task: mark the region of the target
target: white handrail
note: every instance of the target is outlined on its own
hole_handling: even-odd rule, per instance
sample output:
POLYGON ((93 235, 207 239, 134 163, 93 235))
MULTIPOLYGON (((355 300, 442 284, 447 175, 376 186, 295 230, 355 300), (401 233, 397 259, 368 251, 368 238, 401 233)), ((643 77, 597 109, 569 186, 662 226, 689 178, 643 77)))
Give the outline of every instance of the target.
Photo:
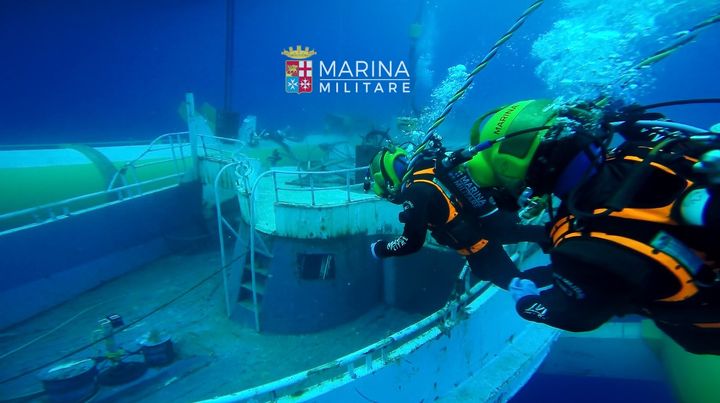
POLYGON ((349 177, 350 173, 367 170, 367 166, 351 168, 337 170, 323 171, 297 171, 274 169, 269 170, 264 172, 257 177, 254 182, 251 191, 253 195, 261 180, 265 177, 271 175, 275 178, 278 174, 285 175, 305 175, 311 177, 311 184, 310 189, 300 187, 292 188, 278 186, 276 180, 273 181, 274 190, 276 195, 276 202, 280 202, 278 194, 278 190, 282 190, 300 192, 309 192, 311 195, 311 201, 310 205, 315 206, 315 192, 320 191, 346 189, 349 202, 350 198, 350 189, 359 186, 359 184, 349 184, 349 177), (340 174, 346 174, 346 184, 339 186, 316 187, 312 181, 313 175, 328 176, 340 174))
POLYGON ((31 213, 49 209, 71 203, 84 200, 120 192, 124 190, 128 190, 139 186, 158 182, 183 176, 183 173, 177 173, 161 177, 151 179, 137 183, 114 188, 110 190, 105 190, 87 194, 66 199, 59 201, 20 210, 0 215, 0 221, 31 213))

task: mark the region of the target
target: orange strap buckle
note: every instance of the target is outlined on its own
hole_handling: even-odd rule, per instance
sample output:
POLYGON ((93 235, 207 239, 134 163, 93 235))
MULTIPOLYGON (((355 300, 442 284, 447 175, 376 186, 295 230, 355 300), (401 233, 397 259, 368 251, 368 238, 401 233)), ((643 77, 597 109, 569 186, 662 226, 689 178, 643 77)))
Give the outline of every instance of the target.
POLYGON ((470 247, 469 248, 459 249, 458 252, 460 255, 467 256, 474 254, 481 250, 488 244, 488 240, 484 239, 481 239, 481 240, 477 242, 470 247))

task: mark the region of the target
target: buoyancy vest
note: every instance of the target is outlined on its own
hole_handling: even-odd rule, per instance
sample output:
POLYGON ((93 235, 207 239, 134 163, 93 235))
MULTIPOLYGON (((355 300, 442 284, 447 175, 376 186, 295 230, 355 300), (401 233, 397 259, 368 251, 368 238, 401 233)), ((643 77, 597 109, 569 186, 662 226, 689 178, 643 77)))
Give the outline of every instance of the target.
POLYGON ((479 224, 478 219, 465 211, 462 201, 451 192, 445 184, 437 178, 434 168, 430 167, 412 173, 404 185, 408 187, 416 183, 425 183, 435 188, 444 199, 447 207, 448 214, 443 223, 439 224, 429 224, 432 236, 439 243, 456 250, 462 255, 471 255, 483 249, 489 241, 478 234, 479 224))
MULTIPOLYGON (((660 302, 675 302, 684 301, 698 294, 701 288, 717 285, 718 234, 712 234, 709 228, 679 224, 677 217, 678 203, 695 182, 692 166, 697 159, 678 153, 662 152, 649 165, 649 171, 627 206, 618 211, 607 212, 602 204, 585 201, 592 209, 594 216, 577 218, 571 213, 560 214, 551 227, 550 234, 554 246, 558 246, 567 240, 579 237, 588 237, 612 243, 644 255, 672 274, 677 280, 680 286, 675 294, 656 300, 660 302)), ((647 157, 651 147, 643 144, 627 144, 616 153, 610 155, 606 163, 606 169, 623 166, 627 168, 643 162, 647 157)), ((627 172, 619 168, 615 174, 620 175, 627 172)))

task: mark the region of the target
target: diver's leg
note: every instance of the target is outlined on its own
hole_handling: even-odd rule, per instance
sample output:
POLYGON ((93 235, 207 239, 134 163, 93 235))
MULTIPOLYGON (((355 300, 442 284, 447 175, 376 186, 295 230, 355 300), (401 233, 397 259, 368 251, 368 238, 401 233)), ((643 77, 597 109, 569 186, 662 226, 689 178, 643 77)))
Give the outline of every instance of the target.
POLYGON ((535 283, 538 288, 546 287, 553 284, 553 276, 552 265, 548 265, 546 266, 540 266, 529 269, 523 270, 520 276, 522 278, 529 279, 535 283))
POLYGON ((489 281, 501 288, 507 290, 510 282, 513 277, 521 277, 521 272, 507 254, 500 243, 492 240, 479 251, 471 255, 467 256, 467 260, 474 275, 480 279, 489 281))
POLYGON ((546 229, 543 225, 525 225, 519 224, 517 214, 503 211, 498 212, 482 219, 480 223, 483 237, 493 240, 502 244, 513 244, 521 242, 532 242, 541 244, 548 242, 548 237, 546 229))

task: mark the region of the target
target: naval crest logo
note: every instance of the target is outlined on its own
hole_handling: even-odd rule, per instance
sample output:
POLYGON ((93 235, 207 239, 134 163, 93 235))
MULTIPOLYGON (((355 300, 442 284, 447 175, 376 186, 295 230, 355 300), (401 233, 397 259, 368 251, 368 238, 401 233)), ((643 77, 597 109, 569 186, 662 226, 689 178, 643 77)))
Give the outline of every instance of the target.
POLYGON ((315 50, 310 50, 309 47, 302 48, 298 44, 295 49, 291 47, 281 52, 284 55, 293 60, 285 60, 285 92, 299 94, 312 92, 313 87, 312 72, 312 60, 304 60, 316 54, 315 50))
POLYGON ((308 59, 318 53, 310 48, 297 45, 282 50, 281 54, 291 59, 285 61, 285 92, 293 94, 312 93, 315 86, 320 94, 407 94, 411 92, 411 79, 410 72, 404 60, 385 59, 359 59, 325 60, 320 59, 315 62, 308 59))

